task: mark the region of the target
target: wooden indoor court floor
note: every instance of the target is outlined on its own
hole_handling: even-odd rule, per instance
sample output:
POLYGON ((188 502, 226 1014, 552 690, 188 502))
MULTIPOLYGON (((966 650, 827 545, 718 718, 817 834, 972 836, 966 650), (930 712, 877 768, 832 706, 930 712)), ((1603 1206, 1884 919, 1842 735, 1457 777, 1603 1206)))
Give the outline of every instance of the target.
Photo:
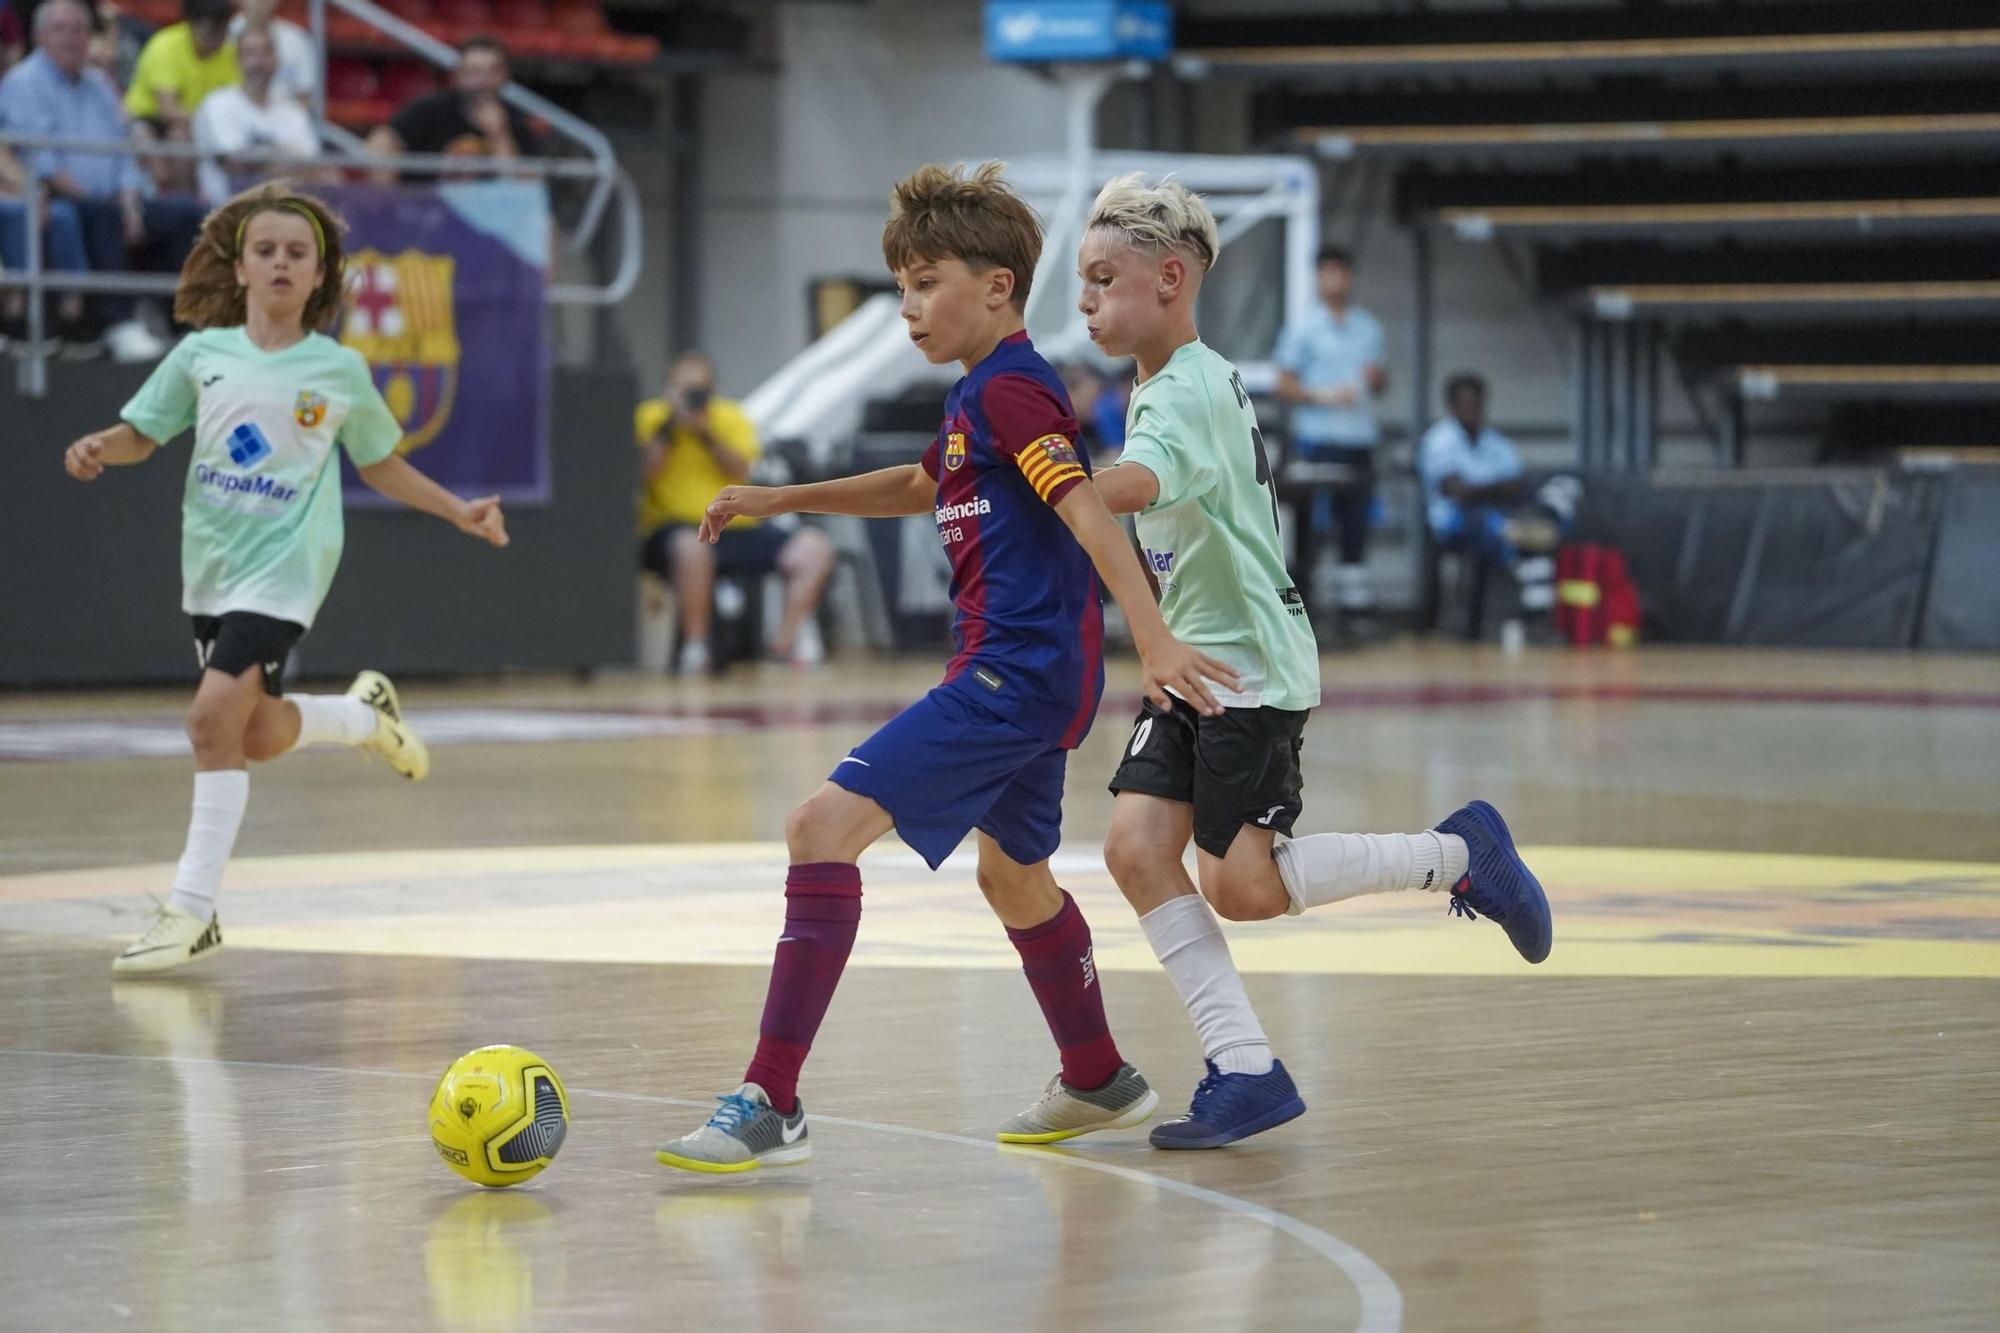
MULTIPOLYGON (((687 1177, 655 1166, 651 1151, 736 1081, 753 1039, 781 903, 783 816, 873 724, 934 680, 932 664, 844 664, 811 676, 751 671, 699 686, 646 678, 403 685, 406 709, 434 743, 434 776, 413 788, 349 752, 308 752, 260 769, 221 907, 229 948, 186 974, 113 984, 108 958, 164 890, 184 829, 189 780, 175 693, 0 695, 0 1071, 10 1104, 0 1145, 0 1328, 131 1329, 1327 1329, 1994 1329, 2000 1306, 2000 666, 1991 658, 1671 651, 1525 655, 1407 645, 1327 660, 1327 702, 1308 731, 1305 831, 1417 829, 1477 795, 1505 810, 1557 910, 1554 956, 1529 970, 1488 923, 1450 919, 1435 895, 1394 895, 1229 931, 1255 1003, 1311 1109, 1293 1125, 1217 1153, 1159 1154, 1134 1130, 1047 1149, 1000 1149, 991 1129, 1036 1094, 1055 1066, 1033 999, 961 856, 934 876, 891 841, 870 852, 859 946, 805 1075, 816 1158, 744 1179, 687 1177), (532 1046, 566 1077, 574 1126, 557 1164, 526 1187, 491 1194, 462 1183, 432 1157, 423 1116, 432 1081, 455 1054, 493 1040, 532 1046)), ((1097 731, 1072 760, 1060 876, 1086 910, 1119 1043, 1177 1110, 1201 1070, 1190 1026, 1096 854, 1110 805, 1102 787, 1128 730, 1130 669, 1119 668, 1097 731)))

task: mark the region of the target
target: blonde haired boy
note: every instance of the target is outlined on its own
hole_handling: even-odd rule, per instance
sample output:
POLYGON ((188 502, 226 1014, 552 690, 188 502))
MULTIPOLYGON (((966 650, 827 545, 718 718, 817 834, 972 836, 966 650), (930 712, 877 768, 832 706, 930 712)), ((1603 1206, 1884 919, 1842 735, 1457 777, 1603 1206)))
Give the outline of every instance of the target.
POLYGON ((1232 920, 1265 919, 1368 893, 1449 887, 1455 912, 1494 918, 1530 963, 1547 956, 1551 930, 1547 901, 1496 811, 1476 800, 1430 831, 1407 835, 1321 834, 1280 843, 1302 811, 1300 757, 1307 715, 1320 699, 1317 647, 1300 596, 1286 576, 1271 467, 1250 399, 1234 366, 1200 341, 1194 313, 1201 282, 1219 257, 1218 229, 1210 209, 1184 185, 1134 174, 1107 183, 1094 204, 1080 249, 1081 310, 1093 340, 1111 356, 1136 358, 1122 459, 1092 482, 1112 513, 1135 513, 1144 560, 1159 583, 1162 615, 1174 636, 1233 669, 1239 684, 1215 690, 1220 713, 1200 712, 1181 699, 1145 702, 1111 785, 1116 800, 1105 852, 1109 867, 1196 1024, 1208 1069, 1186 1116, 1154 1127, 1152 1143, 1170 1149, 1215 1148, 1287 1122, 1306 1108, 1254 1014, 1210 906, 1232 920), (1191 836, 1198 850, 1199 895, 1180 860, 1191 836))

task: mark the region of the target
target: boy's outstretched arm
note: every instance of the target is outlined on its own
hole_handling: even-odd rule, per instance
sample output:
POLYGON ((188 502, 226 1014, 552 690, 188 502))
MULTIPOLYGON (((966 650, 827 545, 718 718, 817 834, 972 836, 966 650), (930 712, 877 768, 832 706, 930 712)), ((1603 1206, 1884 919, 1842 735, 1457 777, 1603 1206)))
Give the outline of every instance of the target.
POLYGON ((157 442, 141 434, 128 423, 121 422, 113 427, 82 437, 69 446, 64 457, 65 469, 72 478, 85 482, 97 479, 105 467, 137 464, 149 458, 158 448, 157 442))
POLYGON ((1093 474, 1092 482, 1107 510, 1115 516, 1141 512, 1159 496, 1159 481, 1151 470, 1138 463, 1119 463, 1093 474))
POLYGON ((466 501, 439 485, 397 455, 392 455, 376 463, 357 469, 357 473, 366 484, 387 498, 446 520, 468 535, 479 537, 498 547, 505 547, 509 541, 499 500, 494 495, 466 501))
POLYGON ((934 507, 937 483, 922 466, 913 463, 823 482, 773 487, 735 485, 724 487, 706 508, 699 533, 701 539, 713 544, 730 520, 737 517, 762 518, 789 512, 835 513, 866 517, 890 517, 925 513, 934 507))
POLYGON ((1223 711, 1206 686, 1205 678, 1235 689, 1241 682, 1234 671, 1172 637, 1152 596, 1151 588, 1126 535, 1092 485, 1073 485, 1057 501, 1054 508, 1088 555, 1123 612, 1141 660, 1143 693, 1159 708, 1169 709, 1168 687, 1205 715, 1217 715, 1223 711))

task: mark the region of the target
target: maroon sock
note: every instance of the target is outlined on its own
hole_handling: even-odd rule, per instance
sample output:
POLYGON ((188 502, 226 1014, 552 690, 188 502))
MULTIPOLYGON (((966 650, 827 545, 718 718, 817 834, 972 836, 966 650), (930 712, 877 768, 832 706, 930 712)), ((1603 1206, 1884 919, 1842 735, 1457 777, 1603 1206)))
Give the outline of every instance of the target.
POLYGON ((1008 928, 1007 933, 1022 957, 1024 970, 1061 1053, 1063 1080, 1075 1088, 1090 1089, 1101 1087, 1115 1075, 1123 1062, 1109 1030, 1097 981, 1089 927, 1073 898, 1064 890, 1062 907, 1051 920, 1024 930, 1008 928))
POLYGON ((776 948, 757 1049, 743 1079, 761 1086, 776 1109, 788 1115, 796 1104, 796 1086, 802 1066, 833 995, 854 941, 861 909, 861 884, 858 866, 849 863, 823 862, 791 865, 787 878, 785 927, 776 948))

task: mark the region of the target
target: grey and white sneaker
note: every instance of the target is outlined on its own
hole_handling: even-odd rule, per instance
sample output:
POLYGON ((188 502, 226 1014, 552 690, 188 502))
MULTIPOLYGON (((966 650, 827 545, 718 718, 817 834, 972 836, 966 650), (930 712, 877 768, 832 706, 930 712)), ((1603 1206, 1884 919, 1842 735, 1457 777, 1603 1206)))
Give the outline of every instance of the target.
POLYGON ((1125 1063, 1108 1083, 1095 1090, 1080 1090, 1064 1083, 1059 1073, 1053 1078, 1039 1101, 1003 1125, 996 1135, 1000 1143, 1039 1144, 1064 1140, 1100 1130, 1126 1128, 1143 1123, 1158 1106, 1159 1096, 1133 1066, 1125 1063))
POLYGON ((721 1106, 704 1125, 692 1133, 660 1146, 655 1159, 663 1165, 704 1173, 736 1173, 765 1166, 798 1163, 809 1159, 811 1152, 802 1099, 789 1117, 772 1108, 766 1092, 756 1083, 746 1083, 732 1093, 717 1095, 721 1106))

